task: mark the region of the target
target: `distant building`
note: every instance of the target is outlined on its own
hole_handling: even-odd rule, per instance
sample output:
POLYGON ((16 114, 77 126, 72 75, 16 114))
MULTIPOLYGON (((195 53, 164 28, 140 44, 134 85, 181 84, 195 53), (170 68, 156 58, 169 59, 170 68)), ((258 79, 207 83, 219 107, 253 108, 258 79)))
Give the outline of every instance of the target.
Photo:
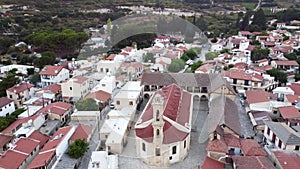
POLYGON ((16 108, 21 108, 23 106, 23 102, 27 101, 28 100, 32 97, 34 93, 33 89, 33 85, 25 82, 24 83, 18 84, 6 90, 6 93, 8 98, 13 100, 16 108))
POLYGON ((14 101, 10 99, 5 97, 1 97, 0 100, 0 116, 7 116, 14 112, 15 110, 15 108, 14 101))
POLYGON ((83 98, 90 92, 89 79, 86 77, 80 76, 76 76, 61 84, 62 94, 63 99, 70 100, 68 99, 73 99, 71 100, 75 101, 79 100, 83 98))

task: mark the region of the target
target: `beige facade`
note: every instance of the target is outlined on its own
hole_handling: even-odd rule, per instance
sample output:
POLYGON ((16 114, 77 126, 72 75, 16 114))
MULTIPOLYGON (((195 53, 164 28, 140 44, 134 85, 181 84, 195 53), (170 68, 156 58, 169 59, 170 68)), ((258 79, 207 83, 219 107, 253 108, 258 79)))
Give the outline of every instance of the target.
POLYGON ((32 96, 33 92, 33 89, 31 88, 27 90, 22 91, 24 92, 17 93, 13 91, 6 90, 7 96, 9 98, 13 100, 16 108, 20 108, 22 107, 24 102, 28 100, 30 100, 28 99, 32 96))
POLYGON ((62 83, 61 88, 62 86, 62 96, 65 97, 72 97, 78 99, 83 98, 88 94, 90 90, 89 86, 89 82, 88 78, 84 78, 84 80, 83 81, 79 81, 74 77, 66 82, 62 83))

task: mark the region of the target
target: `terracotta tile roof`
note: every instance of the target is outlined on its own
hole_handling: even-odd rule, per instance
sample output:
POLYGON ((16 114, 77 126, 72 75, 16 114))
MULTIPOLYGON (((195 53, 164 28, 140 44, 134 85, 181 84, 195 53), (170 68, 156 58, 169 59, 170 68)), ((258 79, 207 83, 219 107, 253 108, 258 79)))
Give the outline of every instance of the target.
POLYGON ((267 156, 267 154, 262 147, 258 144, 256 140, 248 139, 244 139, 240 141, 241 143, 241 149, 245 157, 246 156, 267 156))
POLYGON ((0 97, 0 108, 1 108, 12 102, 14 101, 6 97, 0 97))
POLYGON ((275 157, 278 161, 282 169, 294 169, 299 168, 300 164, 300 157, 298 156, 297 156, 296 152, 280 151, 273 151, 275 157))
POLYGON ((47 151, 52 149, 56 149, 56 148, 61 142, 64 138, 71 130, 73 126, 66 126, 68 127, 59 128, 55 134, 50 138, 50 141, 48 141, 41 151, 42 152, 47 151))
POLYGON ((92 98, 97 100, 101 102, 108 102, 111 97, 111 94, 101 90, 98 91, 94 92, 93 92, 87 95, 86 98, 92 98))
POLYGON ((75 131, 71 137, 69 141, 74 141, 78 139, 82 139, 87 141, 88 138, 92 131, 92 127, 87 125, 81 124, 79 124, 75 130, 75 131))
POLYGON ((247 102, 250 104, 265 102, 271 101, 270 100, 270 98, 275 99, 277 98, 274 94, 267 92, 263 90, 257 90, 259 89, 255 90, 257 89, 253 90, 250 90, 246 91, 247 102))
POLYGON ((277 65, 282 66, 299 66, 299 64, 294 60, 283 60, 285 61, 281 60, 276 60, 274 61, 277 65))
POLYGON ((287 106, 285 107, 279 107, 278 109, 284 120, 285 119, 291 119, 298 118, 300 117, 300 113, 298 109, 294 106, 287 106))
POLYGON ((220 162, 208 157, 206 157, 200 169, 224 169, 225 165, 224 167, 224 163, 220 162))
POLYGON ((255 156, 233 156, 232 158, 234 163, 236 167, 236 168, 241 169, 249 169, 249 166, 254 169, 276 169, 273 165, 273 164, 267 157, 255 156))
POLYGON ((63 66, 54 66, 48 65, 46 66, 41 70, 39 74, 42 75, 48 75, 55 76, 59 74, 59 73, 63 68, 63 66))
POLYGON ((55 155, 55 150, 50 150, 52 151, 47 151, 41 152, 37 155, 29 165, 27 168, 29 169, 33 169, 45 166, 48 164, 55 155))
POLYGON ((246 63, 242 62, 237 62, 239 63, 235 63, 234 66, 236 68, 242 69, 247 68, 250 66, 246 63))
POLYGON ((46 135, 45 135, 38 131, 34 131, 28 138, 40 141, 39 143, 40 149, 44 146, 49 139, 50 138, 46 135))
POLYGON ((290 87, 295 93, 295 95, 300 95, 300 83, 292 83, 292 84, 287 87, 290 87))
POLYGON ((15 169, 19 168, 24 161, 27 157, 28 155, 14 151, 15 150, 8 149, 0 158, 0 168, 11 169, 15 169))
MULTIPOLYGON (((286 94, 287 101, 291 103, 294 103, 295 104, 300 102, 300 97, 298 95, 294 95, 288 94, 287 96, 286 94)), ((290 87, 291 89, 291 86, 290 87)))
POLYGON ((262 76, 256 73, 248 73, 244 71, 246 70, 238 69, 230 69, 229 71, 225 71, 223 72, 227 72, 225 76, 227 76, 232 79, 245 80, 253 81, 258 82, 262 82, 264 80, 262 76))
POLYGON ((73 105, 68 103, 62 102, 55 102, 53 103, 52 103, 48 105, 40 110, 39 109, 39 113, 46 113, 50 111, 50 112, 58 115, 62 115, 67 112, 70 108, 72 108, 73 105))
POLYGON ((74 76, 76 77, 72 77, 72 78, 68 80, 71 81, 75 83, 81 84, 87 81, 89 79, 87 77, 81 76, 74 76))
POLYGON ((207 118, 208 122, 208 131, 209 133, 213 133, 218 127, 224 125, 230 129, 238 135, 242 135, 240 120, 238 114, 238 108, 235 102, 233 101, 229 98, 225 96, 219 96, 215 98, 211 101, 211 103, 209 113, 207 118))
POLYGON ((18 119, 15 121, 2 131, 2 133, 8 133, 12 131, 19 126, 20 126, 24 123, 26 123, 30 120, 34 120, 38 117, 39 117, 40 114, 38 113, 32 116, 21 119, 18 119))
POLYGON ((13 136, 7 135, 0 133, 0 146, 1 148, 10 142, 13 138, 13 136))
POLYGON ((210 71, 210 70, 214 70, 214 65, 210 64, 206 64, 202 65, 198 68, 195 70, 198 71, 205 72, 206 73, 210 71))
POLYGON ((228 147, 240 148, 241 147, 240 140, 240 139, 235 136, 231 134, 225 134, 224 137, 225 143, 226 143, 228 147))
POLYGON ((220 139, 216 139, 212 141, 211 141, 207 144, 206 151, 210 151, 224 153, 228 153, 228 147, 224 140, 222 139, 218 140, 220 139))
POLYGON ((127 63, 129 62, 125 62, 120 66, 122 67, 127 69, 127 68, 131 67, 136 68, 141 68, 139 67, 143 68, 143 64, 140 62, 131 62, 127 63))
POLYGON ((18 94, 33 87, 34 85, 27 83, 22 83, 17 85, 16 85, 8 89, 7 90, 14 93, 18 94))
POLYGON ((178 129, 176 126, 180 125, 185 128, 186 123, 189 123, 190 115, 191 94, 182 90, 181 88, 174 84, 163 88, 155 92, 152 96, 147 106, 142 114, 140 118, 140 122, 136 126, 136 136, 141 138, 148 142, 153 142, 153 128, 150 122, 147 126, 148 121, 153 119, 153 112, 152 103, 154 95, 160 94, 165 99, 164 106, 164 110, 163 114, 165 123, 163 127, 164 136, 163 141, 164 144, 169 144, 175 142, 182 141, 188 136, 189 132, 185 132, 178 129), (164 118, 168 118, 173 123, 177 123, 175 126, 164 118))
POLYGON ((114 60, 114 58, 118 55, 116 54, 111 54, 104 60, 114 60))
POLYGON ((268 62, 268 59, 264 58, 264 59, 257 60, 256 63, 259 63, 268 62))
POLYGON ((52 93, 57 93, 61 91, 61 85, 57 84, 52 84, 50 85, 45 87, 40 90, 42 90, 46 92, 49 91, 52 93))
POLYGON ((32 139, 28 138, 21 138, 15 143, 15 147, 13 149, 24 153, 29 154, 35 150, 36 148, 37 147, 38 147, 40 142, 37 140, 32 139))

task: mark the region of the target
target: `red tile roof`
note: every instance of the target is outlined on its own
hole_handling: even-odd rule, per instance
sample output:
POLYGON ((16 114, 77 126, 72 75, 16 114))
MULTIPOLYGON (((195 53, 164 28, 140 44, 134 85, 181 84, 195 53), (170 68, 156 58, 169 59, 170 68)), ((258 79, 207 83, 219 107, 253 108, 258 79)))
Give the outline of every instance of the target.
POLYGON ((18 119, 15 121, 2 131, 2 133, 8 133, 12 131, 18 127, 19 126, 23 124, 24 123, 26 123, 30 120, 34 120, 38 117, 39 117, 40 114, 38 113, 32 116, 21 119, 18 119))
POLYGON ((28 138, 20 138, 15 144, 14 150, 20 151, 21 152, 29 154, 32 152, 37 148, 35 147, 38 147, 40 142, 37 140, 32 139, 28 138))
POLYGON ((13 138, 13 136, 11 136, 0 133, 0 148, 4 147, 4 146, 10 142, 13 138))
POLYGON ((245 140, 241 140, 241 149, 245 157, 246 156, 267 156, 267 154, 264 150, 258 143, 256 140, 248 139, 243 139, 245 140))
POLYGON ((224 169, 224 163, 220 162, 208 157, 206 157, 200 169, 224 169))
POLYGON ((249 169, 249 166, 254 169, 276 169, 273 165, 271 161, 266 157, 256 156, 233 156, 232 158, 235 165, 237 169, 249 169))
MULTIPOLYGON (((181 90, 181 88, 174 84, 163 88, 155 92, 152 96, 147 106, 142 114, 140 118, 140 122, 136 128, 136 135, 141 138, 148 142, 153 142, 153 128, 150 122, 146 127, 141 123, 143 123, 153 119, 153 113, 152 102, 155 95, 160 94, 164 99, 164 109, 163 116, 169 119, 178 125, 185 127, 186 123, 189 123, 190 113, 191 95, 187 92, 181 90), (139 127, 139 124, 142 124, 141 127, 139 127)), ((163 127, 164 136, 163 143, 167 144, 184 140, 188 135, 189 133, 180 130, 165 119, 164 120, 165 123, 163 127)))
POLYGON ((67 112, 71 107, 72 109, 72 104, 67 103, 63 102, 54 102, 56 103, 52 103, 48 105, 40 110, 38 111, 41 113, 46 113, 50 111, 50 112, 61 116, 62 115, 67 112))
POLYGON ((81 124, 79 124, 75 130, 75 131, 71 137, 69 141, 73 142, 74 141, 78 139, 82 139, 87 141, 88 138, 92 131, 92 127, 87 125, 81 124))
POLYGON ((275 156, 279 162, 280 166, 284 169, 294 169, 299 168, 300 164, 300 158, 295 152, 281 151, 275 151, 273 152, 275 156))
POLYGON ((292 83, 292 84, 287 87, 290 87, 295 93, 295 95, 300 95, 300 83, 292 83))
POLYGON ((42 90, 46 92, 49 91, 52 93, 57 93, 61 91, 61 85, 57 84, 52 84, 50 85, 45 87, 40 90, 42 90))
POLYGON ((39 74, 42 75, 48 75, 55 76, 59 74, 59 73, 63 68, 63 66, 54 66, 48 65, 46 66, 41 70, 39 74))
POLYGON ((14 93, 18 94, 33 87, 34 85, 27 83, 20 83, 22 84, 18 84, 8 89, 7 90, 14 93))
POLYGON ((45 135, 38 131, 34 131, 28 138, 40 141, 39 144, 40 148, 42 148, 46 143, 49 139, 50 138, 46 135, 45 135))
POLYGON ((37 155, 29 165, 27 168, 29 169, 33 169, 45 166, 48 164, 55 155, 56 154, 55 152, 57 151, 53 150, 50 150, 52 151, 47 151, 41 152, 37 155))
POLYGON ((94 92, 93 92, 86 96, 86 98, 92 98, 97 100, 101 102, 108 102, 111 97, 111 94, 101 90, 98 91, 94 92))
POLYGON ((81 76, 75 76, 77 77, 73 77, 68 81, 71 81, 75 83, 81 84, 87 81, 89 79, 87 77, 81 76))
POLYGON ((15 169, 19 168, 24 161, 26 159, 28 155, 26 155, 22 153, 17 152, 13 150, 7 150, 0 158, 0 168, 11 169, 15 169))
POLYGON ((254 118, 256 123, 258 124, 256 125, 264 125, 265 123, 265 121, 272 121, 272 119, 269 114, 268 112, 262 111, 256 111, 258 112, 254 111, 256 112, 251 112, 251 114, 252 114, 254 118))
POLYGON ((294 60, 276 60, 274 61, 277 65, 284 66, 299 66, 299 64, 294 60))
POLYGON ((114 60, 114 58, 118 55, 116 54, 111 54, 105 59, 108 60, 114 60))
POLYGON ((298 109, 294 106, 285 106, 287 107, 282 107, 278 108, 281 115, 282 115, 283 119, 289 119, 298 118, 300 117, 300 113, 298 109))
POLYGON ((246 95, 248 103, 251 104, 257 103, 266 102, 270 101, 270 97, 272 97, 272 99, 276 99, 277 98, 274 94, 267 92, 263 90, 248 90, 247 92, 246 90, 246 95))
POLYGON ((241 147, 240 143, 240 139, 235 136, 231 134, 225 134, 224 137, 225 143, 226 143, 228 147, 240 148, 241 147))
POLYGON ((0 97, 0 108, 1 108, 12 102, 14 101, 10 99, 5 97, 0 97))
POLYGON ((226 76, 232 79, 245 80, 253 81, 258 82, 262 82, 264 80, 262 76, 256 73, 246 73, 245 70, 239 69, 231 69, 228 71, 223 71, 222 74, 223 72, 224 76, 226 76))
POLYGON ((300 102, 300 99, 298 95, 294 95, 288 94, 287 96, 286 94, 287 101, 291 103, 295 103, 295 104, 300 102))
POLYGON ((207 144, 206 151, 210 151, 224 153, 228 153, 228 147, 226 143, 225 144, 225 140, 222 139, 218 140, 220 139, 216 139, 212 141, 211 141, 207 144))

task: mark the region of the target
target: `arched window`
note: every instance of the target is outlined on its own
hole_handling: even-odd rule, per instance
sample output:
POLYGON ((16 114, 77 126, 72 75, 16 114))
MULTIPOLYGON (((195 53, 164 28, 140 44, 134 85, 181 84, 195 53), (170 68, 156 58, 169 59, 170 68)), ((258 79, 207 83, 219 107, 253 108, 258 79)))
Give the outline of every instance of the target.
POLYGON ((159 110, 157 110, 156 113, 156 121, 159 121, 159 110))
POLYGON ((156 135, 159 136, 160 132, 158 128, 156 131, 156 135))

